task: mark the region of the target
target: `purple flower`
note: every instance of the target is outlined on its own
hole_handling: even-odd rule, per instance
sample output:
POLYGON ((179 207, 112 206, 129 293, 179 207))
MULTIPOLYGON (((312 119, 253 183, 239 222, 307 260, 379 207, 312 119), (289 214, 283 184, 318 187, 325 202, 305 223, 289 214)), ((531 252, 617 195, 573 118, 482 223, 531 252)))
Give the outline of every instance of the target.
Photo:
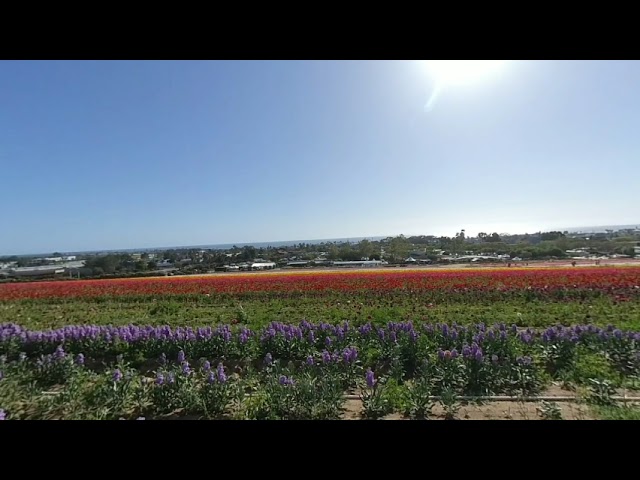
POLYGON ((286 375, 281 375, 279 378, 279 384, 283 386, 287 386, 292 385, 294 384, 294 380, 290 377, 284 376, 286 375))
POLYGON ((61 360, 65 358, 65 352, 61 344, 56 349, 53 355, 54 359, 57 360, 61 360))
POLYGON ((358 352, 356 348, 354 347, 351 348, 350 360, 353 364, 354 363, 357 361, 358 356, 358 352))
POLYGON ((77 355, 75 361, 76 365, 82 366, 85 362, 85 356, 81 353, 77 355))
POLYGON ((438 349, 438 358, 441 360, 443 360, 445 356, 444 351, 442 349, 438 349))
POLYGON ((314 344, 315 342, 315 335, 313 330, 310 330, 308 335, 309 343, 314 344))
POLYGON ((166 377, 167 383, 171 384, 175 383, 175 377, 173 373, 171 372, 169 372, 166 377))
POLYGON ((162 373, 158 372, 156 375, 156 377, 155 381, 156 385, 161 386, 164 384, 164 376, 162 373))
POLYGON ((454 359, 458 357, 458 353, 456 349, 455 348, 451 350, 451 358, 454 359))
POLYGON ((483 360, 483 354, 481 350, 479 348, 475 353, 475 360, 478 362, 482 362, 483 360))
POLYGON ((327 364, 331 362, 331 354, 326 350, 324 350, 322 354, 322 359, 323 363, 327 364))
POLYGON ((445 338, 448 337, 449 333, 449 329, 448 325, 444 324, 442 326, 442 333, 445 338))
POLYGON ((182 373, 186 376, 187 376, 191 373, 191 369, 189 363, 186 361, 184 361, 182 365, 182 373))
POLYGON ((376 385, 377 381, 375 378, 374 372, 369 367, 366 372, 366 383, 368 388, 372 388, 376 385))
POLYGON ((204 372, 208 372, 211 368, 211 365, 209 361, 207 359, 203 364, 202 368, 204 372))
POLYGON ((325 340, 325 344, 328 348, 329 347, 332 345, 332 339, 330 337, 326 337, 325 340))
POLYGON ((210 384, 216 383, 216 378, 215 373, 214 371, 210 371, 207 378, 207 382, 210 384))
POLYGON ((0 409, 0 421, 2 420, 6 420, 6 414, 4 410, 5 409, 0 409))
POLYGON ((271 353, 267 353, 265 356, 264 360, 264 364, 267 366, 270 366, 273 362, 273 358, 271 353))
POLYGON ((223 384, 227 382, 227 376, 225 372, 224 367, 222 363, 219 363, 217 367, 217 377, 219 382, 223 384))
POLYGON ((313 366, 314 364, 314 360, 313 356, 309 355, 306 359, 306 365, 309 366, 313 366))
POLYGON ((525 357, 520 357, 516 359, 516 362, 521 365, 528 366, 530 365, 532 361, 531 357, 527 356, 523 356, 525 357))
POLYGON ((117 382, 121 380, 123 376, 121 371, 119 369, 115 369, 113 372, 112 378, 114 382, 117 382))
POLYGON ((343 351, 342 355, 344 363, 350 363, 351 354, 351 350, 349 348, 345 348, 343 351))
POLYGON ((178 354, 177 359, 178 363, 180 363, 180 364, 185 361, 185 354, 183 350, 180 350, 178 354))

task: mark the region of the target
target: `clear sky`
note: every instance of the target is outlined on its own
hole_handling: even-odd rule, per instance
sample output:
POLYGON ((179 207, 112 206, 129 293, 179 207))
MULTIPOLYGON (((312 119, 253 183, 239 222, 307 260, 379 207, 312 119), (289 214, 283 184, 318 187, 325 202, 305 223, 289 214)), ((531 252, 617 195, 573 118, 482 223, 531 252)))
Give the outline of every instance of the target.
POLYGON ((452 234, 464 227, 469 235, 479 231, 521 233, 562 227, 640 223, 640 61, 512 61, 478 81, 446 86, 426 109, 437 83, 424 61, 157 61, 105 61, 33 62, 3 61, 0 65, 0 254, 232 243, 406 234, 452 234))

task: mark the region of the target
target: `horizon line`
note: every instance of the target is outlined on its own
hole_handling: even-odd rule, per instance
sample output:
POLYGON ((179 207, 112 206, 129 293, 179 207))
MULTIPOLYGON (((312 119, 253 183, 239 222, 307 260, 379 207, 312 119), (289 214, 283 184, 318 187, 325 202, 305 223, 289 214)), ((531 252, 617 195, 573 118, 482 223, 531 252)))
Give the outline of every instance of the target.
MULTIPOLYGON (((171 250, 200 248, 207 247, 212 250, 211 247, 232 246, 244 247, 245 246, 255 246, 259 244, 269 246, 272 244, 286 244, 307 243, 311 242, 318 243, 341 241, 348 241, 358 239, 381 239, 397 237, 401 235, 408 237, 430 236, 439 237, 443 235, 427 234, 423 234, 405 235, 401 233, 394 235, 372 235, 348 237, 339 237, 319 239, 309 239, 266 241, 242 242, 232 242, 212 244, 198 244, 171 246, 141 247, 105 249, 54 251, 64 254, 83 254, 109 252, 122 252, 135 250, 144 251, 171 250)), ((575 233, 589 233, 598 229, 608 229, 604 227, 615 227, 619 230, 635 226, 637 229, 639 224, 609 225, 604 225, 546 229, 537 229, 534 233, 542 233, 548 231, 557 231, 575 233), (583 229, 591 229, 589 232, 583 229)), ((24 257, 29 256, 50 255, 49 251, 45 253, 38 253, 1 254, 0 257, 20 256, 24 257)), ((530 233, 514 233, 500 232, 499 235, 525 235, 530 233)), ((212 248, 218 250, 224 248, 212 248)))

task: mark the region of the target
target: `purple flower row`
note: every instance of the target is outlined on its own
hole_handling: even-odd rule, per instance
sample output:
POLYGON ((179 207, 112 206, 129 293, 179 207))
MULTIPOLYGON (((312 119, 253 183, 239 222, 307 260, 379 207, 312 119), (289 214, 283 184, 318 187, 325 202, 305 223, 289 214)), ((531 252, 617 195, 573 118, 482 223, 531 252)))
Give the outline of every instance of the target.
POLYGON ((467 326, 440 324, 426 324, 419 330, 410 322, 390 322, 384 327, 375 328, 370 322, 353 330, 347 321, 339 325, 333 325, 323 322, 316 324, 304 320, 298 325, 273 322, 259 332, 244 327, 233 333, 229 325, 222 325, 215 328, 207 327, 202 328, 158 326, 69 326, 53 330, 38 331, 28 330, 14 324, 0 324, 0 343, 17 341, 19 345, 40 344, 62 345, 66 342, 104 342, 108 344, 118 341, 133 343, 154 341, 205 342, 214 339, 227 343, 235 339, 242 345, 254 337, 264 343, 280 337, 287 342, 304 341, 314 345, 319 334, 324 336, 324 347, 330 350, 335 343, 358 339, 376 339, 380 342, 397 343, 402 337, 414 343, 422 336, 465 344, 476 345, 479 349, 487 341, 504 341, 511 337, 515 338, 526 344, 536 341, 549 342, 578 342, 587 339, 595 341, 629 341, 640 342, 640 332, 623 331, 612 326, 602 328, 591 325, 579 325, 571 327, 557 326, 538 331, 499 324, 488 327, 483 323, 467 326))

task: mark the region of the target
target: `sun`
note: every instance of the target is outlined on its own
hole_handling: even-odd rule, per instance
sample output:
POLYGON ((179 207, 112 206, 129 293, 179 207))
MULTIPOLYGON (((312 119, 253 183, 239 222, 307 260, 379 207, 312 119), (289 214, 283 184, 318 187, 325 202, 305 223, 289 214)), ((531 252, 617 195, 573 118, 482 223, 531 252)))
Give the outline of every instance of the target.
POLYGON ((504 67, 506 61, 502 60, 425 60, 424 64, 429 74, 433 76, 436 83, 441 86, 472 84, 494 75, 504 67))

